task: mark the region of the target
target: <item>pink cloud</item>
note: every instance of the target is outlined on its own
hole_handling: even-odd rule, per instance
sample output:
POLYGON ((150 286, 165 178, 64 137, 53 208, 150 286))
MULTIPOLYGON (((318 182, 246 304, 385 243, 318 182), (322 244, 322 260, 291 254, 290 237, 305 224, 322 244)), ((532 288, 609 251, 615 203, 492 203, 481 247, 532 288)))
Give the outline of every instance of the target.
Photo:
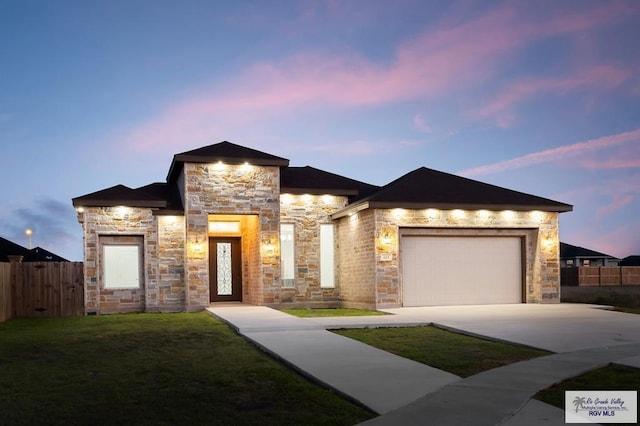
POLYGON ((624 195, 620 194, 615 194, 613 199, 611 203, 605 206, 601 207, 597 210, 597 217, 602 218, 622 209, 623 208, 633 201, 634 197, 629 194, 624 195))
POLYGON ((510 108, 514 105, 522 102, 527 99, 552 92, 561 95, 573 91, 585 88, 595 89, 599 91, 609 90, 620 85, 626 80, 630 73, 617 67, 606 65, 601 65, 586 69, 580 70, 577 74, 562 78, 536 79, 529 79, 517 82, 508 87, 500 93, 488 104, 476 111, 474 115, 480 118, 491 118, 495 119, 499 127, 509 127, 515 120, 514 113, 510 108))
POLYGON ((603 137, 573 144, 550 149, 495 163, 464 170, 459 174, 470 177, 502 172, 508 170, 517 169, 543 163, 562 162, 567 159, 575 157, 585 153, 629 143, 636 143, 640 142, 640 128, 632 131, 603 137))
POLYGON ((594 228, 573 232, 566 235, 561 235, 561 241, 598 251, 621 259, 629 255, 640 254, 640 232, 638 227, 631 223, 622 223, 612 229, 606 230, 598 228, 594 228))
MULTIPOLYGON (((448 23, 428 30, 399 46, 393 59, 385 62, 374 62, 355 52, 341 52, 311 51, 301 52, 281 61, 260 63, 248 68, 226 84, 212 89, 168 107, 164 112, 133 130, 122 139, 127 146, 142 149, 167 145, 175 145, 177 141, 189 141, 192 146, 220 135, 224 138, 231 137, 250 123, 296 112, 305 107, 323 105, 346 107, 378 105, 398 102, 419 98, 433 98, 439 96, 451 96, 461 89, 483 83, 499 69, 502 61, 512 52, 536 40, 558 34, 584 30, 608 22, 620 13, 619 8, 607 7, 607 13, 603 13, 600 7, 577 13, 570 11, 551 21, 542 23, 531 20, 526 11, 507 4, 464 22, 448 23)), ((488 107, 488 111, 499 110, 539 89, 534 82, 514 87, 488 107)), ((568 81, 536 84, 555 87, 569 86, 568 81)))

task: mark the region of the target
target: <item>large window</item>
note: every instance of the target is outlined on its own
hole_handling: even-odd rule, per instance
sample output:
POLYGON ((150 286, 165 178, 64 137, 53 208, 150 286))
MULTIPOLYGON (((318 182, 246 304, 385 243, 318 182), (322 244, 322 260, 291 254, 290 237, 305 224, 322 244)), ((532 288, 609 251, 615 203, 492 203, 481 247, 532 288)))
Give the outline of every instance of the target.
POLYGON ((294 245, 294 224, 281 224, 280 229, 281 268, 282 284, 285 287, 295 287, 295 268, 294 245))
POLYGON ((334 246, 334 224, 320 224, 320 283, 322 288, 331 288, 335 287, 335 275, 334 266, 335 261, 334 246))
POLYGON ((140 288, 140 245, 104 245, 104 288, 140 288))

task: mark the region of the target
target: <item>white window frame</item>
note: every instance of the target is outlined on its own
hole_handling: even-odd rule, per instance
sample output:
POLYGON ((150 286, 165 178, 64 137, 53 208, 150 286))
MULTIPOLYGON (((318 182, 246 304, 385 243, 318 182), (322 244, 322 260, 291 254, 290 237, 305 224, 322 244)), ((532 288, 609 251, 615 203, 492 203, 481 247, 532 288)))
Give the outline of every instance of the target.
POLYGON ((320 224, 320 288, 335 288, 335 237, 334 235, 335 231, 334 224, 320 224))
POLYGON ((105 244, 103 247, 103 266, 104 270, 103 285, 104 289, 137 289, 141 287, 140 258, 140 246, 137 244, 105 244))
POLYGON ((291 223, 284 223, 280 225, 280 247, 281 269, 281 282, 283 287, 290 288, 295 287, 295 224, 291 223))

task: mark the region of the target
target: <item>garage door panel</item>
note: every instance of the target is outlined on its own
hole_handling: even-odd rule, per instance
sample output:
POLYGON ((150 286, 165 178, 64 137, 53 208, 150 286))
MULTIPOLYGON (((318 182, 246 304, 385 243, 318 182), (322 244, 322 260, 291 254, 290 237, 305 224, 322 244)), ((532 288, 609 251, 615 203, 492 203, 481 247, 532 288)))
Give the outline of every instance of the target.
POLYGON ((444 237, 422 236, 403 236, 402 241, 402 258, 403 306, 412 306, 508 303, 519 303, 522 299, 522 246, 520 237, 444 237))

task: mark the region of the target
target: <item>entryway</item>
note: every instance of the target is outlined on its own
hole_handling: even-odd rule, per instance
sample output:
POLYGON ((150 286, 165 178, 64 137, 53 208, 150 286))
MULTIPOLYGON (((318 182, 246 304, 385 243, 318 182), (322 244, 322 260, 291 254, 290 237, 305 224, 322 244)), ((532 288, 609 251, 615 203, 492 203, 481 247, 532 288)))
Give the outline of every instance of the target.
POLYGON ((242 254, 240 237, 221 237, 219 238, 209 238, 209 245, 210 285, 210 302, 242 301, 242 263, 241 258, 242 254))

